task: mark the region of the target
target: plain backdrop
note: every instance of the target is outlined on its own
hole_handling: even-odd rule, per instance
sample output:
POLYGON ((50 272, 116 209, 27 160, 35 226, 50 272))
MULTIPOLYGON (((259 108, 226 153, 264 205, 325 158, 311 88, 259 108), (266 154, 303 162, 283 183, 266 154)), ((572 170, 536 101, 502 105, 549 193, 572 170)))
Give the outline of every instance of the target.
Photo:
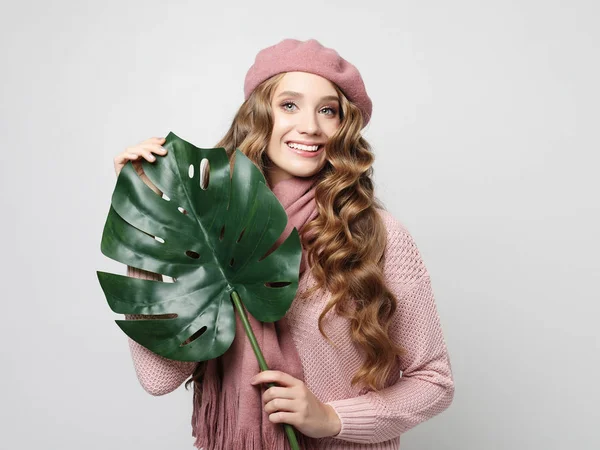
POLYGON ((258 51, 285 38, 317 39, 359 67, 374 105, 372 121, 364 133, 377 157, 373 172, 378 196, 413 235, 429 269, 455 376, 456 394, 450 409, 402 435, 402 450, 598 449, 598 414, 600 238, 598 137, 600 61, 599 3, 592 1, 314 1, 288 2, 80 1, 1 2, 0 73, 2 292, 0 399, 2 449, 45 449, 192 450, 191 419, 192 395, 182 387, 167 396, 153 397, 143 390, 136 378, 125 336, 118 327, 97 280, 96 270, 123 274, 126 267, 101 255, 100 240, 115 181, 113 158, 131 144, 172 131, 200 147, 211 147, 223 136, 243 98, 243 78, 258 51))

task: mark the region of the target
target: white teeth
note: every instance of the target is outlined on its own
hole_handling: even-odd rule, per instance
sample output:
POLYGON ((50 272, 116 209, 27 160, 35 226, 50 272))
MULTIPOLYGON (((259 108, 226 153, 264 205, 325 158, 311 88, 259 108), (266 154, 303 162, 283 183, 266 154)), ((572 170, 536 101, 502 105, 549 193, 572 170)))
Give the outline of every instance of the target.
POLYGON ((319 146, 319 145, 308 146, 306 145, 290 142, 286 143, 289 147, 305 151, 309 151, 314 152, 318 150, 319 146))

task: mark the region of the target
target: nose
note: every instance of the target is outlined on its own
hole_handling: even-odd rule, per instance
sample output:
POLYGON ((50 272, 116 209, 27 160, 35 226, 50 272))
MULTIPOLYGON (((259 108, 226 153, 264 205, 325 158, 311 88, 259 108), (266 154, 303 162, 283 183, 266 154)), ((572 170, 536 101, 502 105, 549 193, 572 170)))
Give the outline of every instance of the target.
POLYGON ((299 122, 297 127, 299 132, 303 134, 313 134, 318 135, 321 131, 319 123, 316 114, 312 112, 305 111, 304 113, 299 115, 299 122))

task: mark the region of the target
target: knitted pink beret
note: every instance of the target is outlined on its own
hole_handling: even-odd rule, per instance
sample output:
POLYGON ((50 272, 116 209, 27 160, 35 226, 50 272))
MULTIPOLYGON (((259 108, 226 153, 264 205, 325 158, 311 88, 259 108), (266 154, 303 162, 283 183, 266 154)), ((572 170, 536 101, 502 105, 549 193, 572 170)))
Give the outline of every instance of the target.
POLYGON ((249 97, 253 90, 261 83, 272 76, 284 72, 298 71, 312 73, 323 77, 336 84, 353 103, 361 110, 363 117, 363 126, 367 125, 371 117, 372 109, 372 102, 366 92, 365 86, 360 74, 356 67, 341 57, 335 50, 323 46, 316 40, 301 41, 293 39, 285 39, 279 43, 261 50, 257 55, 255 61, 246 74, 244 86, 245 100, 249 97))

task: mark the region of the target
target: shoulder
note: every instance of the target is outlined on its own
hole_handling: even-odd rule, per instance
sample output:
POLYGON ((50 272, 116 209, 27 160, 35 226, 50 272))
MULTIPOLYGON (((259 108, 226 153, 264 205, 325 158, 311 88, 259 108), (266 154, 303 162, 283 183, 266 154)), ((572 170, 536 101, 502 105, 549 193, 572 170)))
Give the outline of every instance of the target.
POLYGON ((387 230, 386 243, 384 255, 384 274, 388 280, 392 280, 400 282, 403 284, 409 284, 422 278, 429 275, 419 248, 412 235, 406 226, 399 220, 389 212, 380 208, 376 208, 387 230))

